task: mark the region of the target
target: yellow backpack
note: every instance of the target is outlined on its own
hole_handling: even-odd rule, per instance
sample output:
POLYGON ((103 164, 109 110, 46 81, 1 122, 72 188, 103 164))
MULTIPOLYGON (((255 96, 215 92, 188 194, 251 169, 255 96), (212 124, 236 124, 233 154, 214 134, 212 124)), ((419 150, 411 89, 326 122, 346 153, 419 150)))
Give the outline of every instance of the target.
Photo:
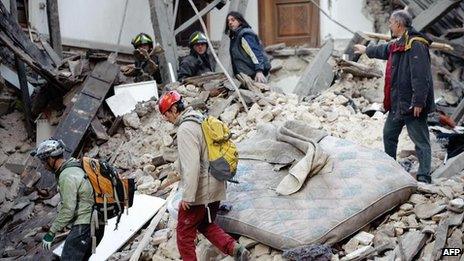
POLYGON ((208 152, 208 159, 210 164, 209 169, 210 174, 215 178, 221 181, 227 181, 237 183, 237 181, 232 179, 236 173, 238 162, 238 151, 236 145, 231 139, 232 134, 226 124, 211 115, 204 118, 193 117, 188 117, 183 121, 193 121, 199 123, 201 126, 206 143, 208 152))

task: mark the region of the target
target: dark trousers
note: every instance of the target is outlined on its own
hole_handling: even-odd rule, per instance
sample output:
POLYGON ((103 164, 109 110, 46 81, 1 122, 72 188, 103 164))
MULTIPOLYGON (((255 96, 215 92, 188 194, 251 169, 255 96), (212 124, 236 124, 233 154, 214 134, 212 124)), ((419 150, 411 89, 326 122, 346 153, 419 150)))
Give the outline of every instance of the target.
MULTIPOLYGON (((196 261, 195 242, 197 235, 197 230, 201 233, 216 247, 225 254, 232 256, 235 244, 235 240, 216 224, 208 222, 208 216, 206 208, 203 204, 196 206, 190 206, 190 209, 186 210, 180 208, 178 214, 178 224, 176 229, 177 235, 177 244, 182 260, 187 261, 196 261)), ((211 216, 211 220, 214 221, 218 210, 220 202, 218 201, 209 204, 211 216)))
POLYGON ((398 143, 398 138, 404 126, 406 125, 409 136, 415 145, 416 156, 417 156, 419 163, 419 168, 417 174, 417 179, 424 179, 430 181, 431 159, 431 150, 429 132, 427 124, 427 115, 418 117, 406 116, 402 118, 395 118, 390 112, 386 120, 383 132, 383 136, 385 152, 396 160, 397 147, 398 143))
MULTIPOLYGON (((61 256, 61 260, 65 261, 70 260, 77 261, 84 260, 88 260, 92 254, 92 248, 91 229, 89 224, 73 225, 69 234, 66 239, 61 256)), ((98 229, 95 230, 96 242, 98 246, 103 237, 104 233, 104 225, 100 225, 98 229)))

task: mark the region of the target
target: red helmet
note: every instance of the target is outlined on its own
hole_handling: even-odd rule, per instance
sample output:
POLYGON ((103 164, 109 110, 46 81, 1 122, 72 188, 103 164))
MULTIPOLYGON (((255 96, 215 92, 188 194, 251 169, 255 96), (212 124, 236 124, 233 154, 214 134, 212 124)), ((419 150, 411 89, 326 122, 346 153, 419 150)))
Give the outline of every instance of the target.
POLYGON ((181 95, 176 91, 170 91, 166 93, 160 98, 158 106, 159 106, 159 111, 163 114, 171 108, 171 106, 182 99, 181 95))

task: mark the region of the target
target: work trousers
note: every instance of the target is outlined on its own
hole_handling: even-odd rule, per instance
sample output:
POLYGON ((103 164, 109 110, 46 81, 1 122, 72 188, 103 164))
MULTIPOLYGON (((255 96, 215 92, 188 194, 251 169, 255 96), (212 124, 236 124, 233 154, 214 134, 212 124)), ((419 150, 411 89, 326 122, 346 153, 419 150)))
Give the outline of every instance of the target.
MULTIPOLYGON (((69 234, 66 239, 63 249, 61 257, 61 261, 66 261, 70 260, 75 261, 88 260, 92 254, 92 246, 91 231, 90 224, 73 225, 69 234)), ((104 234, 104 225, 100 225, 98 229, 95 230, 96 244, 98 245, 102 239, 104 234)))
MULTIPOLYGON (((190 206, 190 209, 184 211, 180 206, 178 214, 178 222, 176 231, 177 233, 177 244, 179 252, 183 261, 196 261, 195 242, 198 230, 201 233, 216 247, 225 254, 229 255, 233 255, 234 246, 236 244, 234 239, 215 223, 209 223, 208 219, 207 208, 203 205, 199 205, 195 206, 190 206)), ((212 221, 214 221, 218 210, 220 202, 219 201, 208 204, 210 211, 212 221)))
POLYGON ((417 174, 417 179, 427 180, 429 183, 431 180, 430 174, 431 164, 431 150, 429 132, 427 124, 427 116, 423 115, 419 117, 405 116, 402 118, 395 118, 393 114, 389 113, 384 126, 383 135, 385 152, 390 156, 396 159, 398 140, 398 138, 404 126, 406 125, 409 136, 415 145, 416 156, 417 156, 419 163, 419 168, 417 174))

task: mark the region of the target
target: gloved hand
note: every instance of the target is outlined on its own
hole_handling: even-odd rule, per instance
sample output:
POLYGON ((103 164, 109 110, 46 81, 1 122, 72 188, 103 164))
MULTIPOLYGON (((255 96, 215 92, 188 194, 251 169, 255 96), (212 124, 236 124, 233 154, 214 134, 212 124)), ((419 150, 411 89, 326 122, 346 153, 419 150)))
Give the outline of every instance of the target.
POLYGON ((134 50, 133 54, 136 59, 140 61, 145 61, 149 59, 150 57, 147 51, 148 50, 146 50, 142 48, 139 48, 134 50))
POLYGON ((48 250, 49 250, 54 239, 55 235, 53 233, 49 232, 45 234, 42 240, 42 245, 43 249, 48 250))

